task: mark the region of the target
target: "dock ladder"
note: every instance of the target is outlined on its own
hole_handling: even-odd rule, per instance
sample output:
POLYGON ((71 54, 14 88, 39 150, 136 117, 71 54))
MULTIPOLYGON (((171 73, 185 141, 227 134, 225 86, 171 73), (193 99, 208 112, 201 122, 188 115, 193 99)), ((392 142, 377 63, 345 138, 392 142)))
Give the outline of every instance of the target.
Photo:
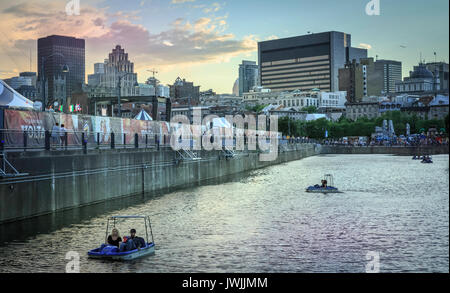
POLYGON ((189 161, 192 160, 199 160, 202 158, 198 157, 197 153, 190 150, 187 150, 181 149, 177 151, 178 157, 183 160, 189 161))
POLYGON ((225 146, 223 150, 221 151, 223 152, 225 157, 228 158, 233 158, 235 155, 235 153, 233 149, 225 146))
POLYGON ((0 155, 0 178, 12 177, 25 176, 29 174, 27 173, 21 173, 8 161, 6 152, 1 152, 0 155))

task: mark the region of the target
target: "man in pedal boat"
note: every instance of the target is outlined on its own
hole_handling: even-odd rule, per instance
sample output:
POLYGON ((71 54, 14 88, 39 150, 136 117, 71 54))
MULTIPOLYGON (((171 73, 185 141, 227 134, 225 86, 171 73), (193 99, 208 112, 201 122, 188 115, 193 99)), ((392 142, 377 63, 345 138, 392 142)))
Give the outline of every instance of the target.
POLYGON ((143 238, 136 236, 136 231, 135 229, 131 229, 130 232, 130 237, 124 237, 123 241, 124 242, 120 244, 120 250, 121 252, 126 251, 130 251, 135 249, 139 249, 142 247, 146 246, 145 241, 143 238))

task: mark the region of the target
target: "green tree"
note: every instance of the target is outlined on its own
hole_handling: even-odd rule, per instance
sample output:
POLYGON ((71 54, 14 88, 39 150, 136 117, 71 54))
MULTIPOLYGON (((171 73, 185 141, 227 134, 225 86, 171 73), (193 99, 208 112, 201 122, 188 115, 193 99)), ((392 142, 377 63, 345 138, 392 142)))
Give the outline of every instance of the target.
POLYGON ((317 107, 313 106, 306 106, 308 107, 304 107, 300 110, 305 111, 309 114, 317 113, 318 109, 317 111, 317 107))

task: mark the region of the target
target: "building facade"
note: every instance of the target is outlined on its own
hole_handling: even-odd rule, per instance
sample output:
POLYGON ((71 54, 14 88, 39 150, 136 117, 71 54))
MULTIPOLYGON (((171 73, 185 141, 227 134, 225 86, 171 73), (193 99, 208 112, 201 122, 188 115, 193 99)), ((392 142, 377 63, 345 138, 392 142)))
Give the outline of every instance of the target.
POLYGON ((258 85, 258 65, 253 61, 246 61, 244 60, 239 66, 239 97, 240 95, 241 97, 244 92, 249 92, 254 87, 258 85))
POLYGON ((377 102, 369 102, 351 103, 347 102, 349 103, 346 103, 346 117, 354 121, 360 118, 365 117, 366 117, 370 119, 375 118, 379 116, 379 103, 377 102))
POLYGON ((396 88, 395 83, 402 80, 402 63, 398 61, 390 60, 376 60, 374 64, 376 73, 382 75, 383 83, 382 94, 391 95, 396 92, 396 88))
POLYGON ((119 81, 120 81, 120 91, 121 96, 134 96, 138 95, 139 87, 136 87, 137 81, 137 73, 134 73, 134 63, 129 60, 129 56, 121 46, 117 45, 108 56, 108 59, 105 59, 104 63, 98 63, 94 64, 94 74, 88 75, 88 83, 89 87, 95 89, 94 92, 104 93, 111 96, 117 96, 119 81))
POLYGON ((190 98, 191 102, 195 102, 198 104, 200 96, 200 86, 194 86, 193 82, 189 82, 184 79, 181 79, 179 76, 175 81, 173 85, 169 85, 170 91, 170 97, 176 99, 185 99, 190 98))
POLYGON ((444 62, 433 62, 431 63, 426 63, 425 65, 428 70, 434 74, 434 75, 439 77, 439 83, 440 91, 444 93, 449 93, 449 64, 444 62))
POLYGON ((309 90, 316 88, 326 91, 338 91, 339 87, 338 70, 351 60, 358 60, 363 57, 367 57, 367 49, 351 48, 351 35, 344 33, 335 31, 267 41, 258 43, 258 56, 260 85, 271 89, 275 91, 309 90))
MULTIPOLYGON (((51 90, 45 92, 47 104, 53 104, 54 101, 66 102, 61 100, 71 97, 73 93, 81 92, 85 81, 85 40, 72 37, 52 35, 47 37, 38 39, 38 81, 38 88, 42 81, 43 73, 45 78, 46 88, 51 90), (64 97, 54 91, 59 87, 54 84, 63 79, 67 82, 65 89, 66 92, 64 97), (68 72, 64 72, 63 67, 68 68, 68 72)), ((39 90, 42 100, 42 89, 39 90)))
POLYGON ((433 94, 440 92, 440 81, 439 76, 435 76, 426 66, 425 64, 421 63, 419 65, 414 67, 414 70, 410 72, 410 77, 405 77, 403 81, 396 82, 396 93, 399 94, 427 95, 433 94))
POLYGON ((339 87, 340 91, 346 91, 348 102, 353 103, 362 101, 362 98, 368 96, 378 96, 384 93, 384 74, 382 66, 377 66, 373 58, 361 58, 358 64, 355 59, 351 63, 347 63, 344 68, 339 69, 339 87))

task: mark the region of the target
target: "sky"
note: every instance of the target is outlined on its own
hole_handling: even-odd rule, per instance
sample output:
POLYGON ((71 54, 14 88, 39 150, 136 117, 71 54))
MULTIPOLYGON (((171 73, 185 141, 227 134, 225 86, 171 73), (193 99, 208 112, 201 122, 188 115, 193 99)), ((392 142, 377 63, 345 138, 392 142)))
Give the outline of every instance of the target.
POLYGON ((280 0, 276 1, 260 0, 89 0, 18 0, 14 1, 0 0, 0 79, 16 76, 23 71, 36 71, 37 38, 55 34, 78 37, 86 39, 86 74, 93 73, 94 63, 102 62, 117 44, 121 45, 134 63, 139 82, 144 82, 153 74, 148 70, 157 69, 156 77, 164 84, 172 84, 178 76, 201 86, 201 90, 212 89, 218 93, 231 93, 233 85, 238 76, 238 65, 244 60, 257 61, 257 42, 267 40, 328 31, 341 31, 352 35, 352 46, 367 48, 370 57, 403 61, 403 76, 408 76, 412 67, 418 63, 421 55, 425 61, 434 61, 436 52, 436 60, 449 62, 449 0, 380 0, 380 15, 366 15, 366 6, 371 0, 280 0), (72 1, 80 1, 80 14, 66 13, 66 4, 72 1))

